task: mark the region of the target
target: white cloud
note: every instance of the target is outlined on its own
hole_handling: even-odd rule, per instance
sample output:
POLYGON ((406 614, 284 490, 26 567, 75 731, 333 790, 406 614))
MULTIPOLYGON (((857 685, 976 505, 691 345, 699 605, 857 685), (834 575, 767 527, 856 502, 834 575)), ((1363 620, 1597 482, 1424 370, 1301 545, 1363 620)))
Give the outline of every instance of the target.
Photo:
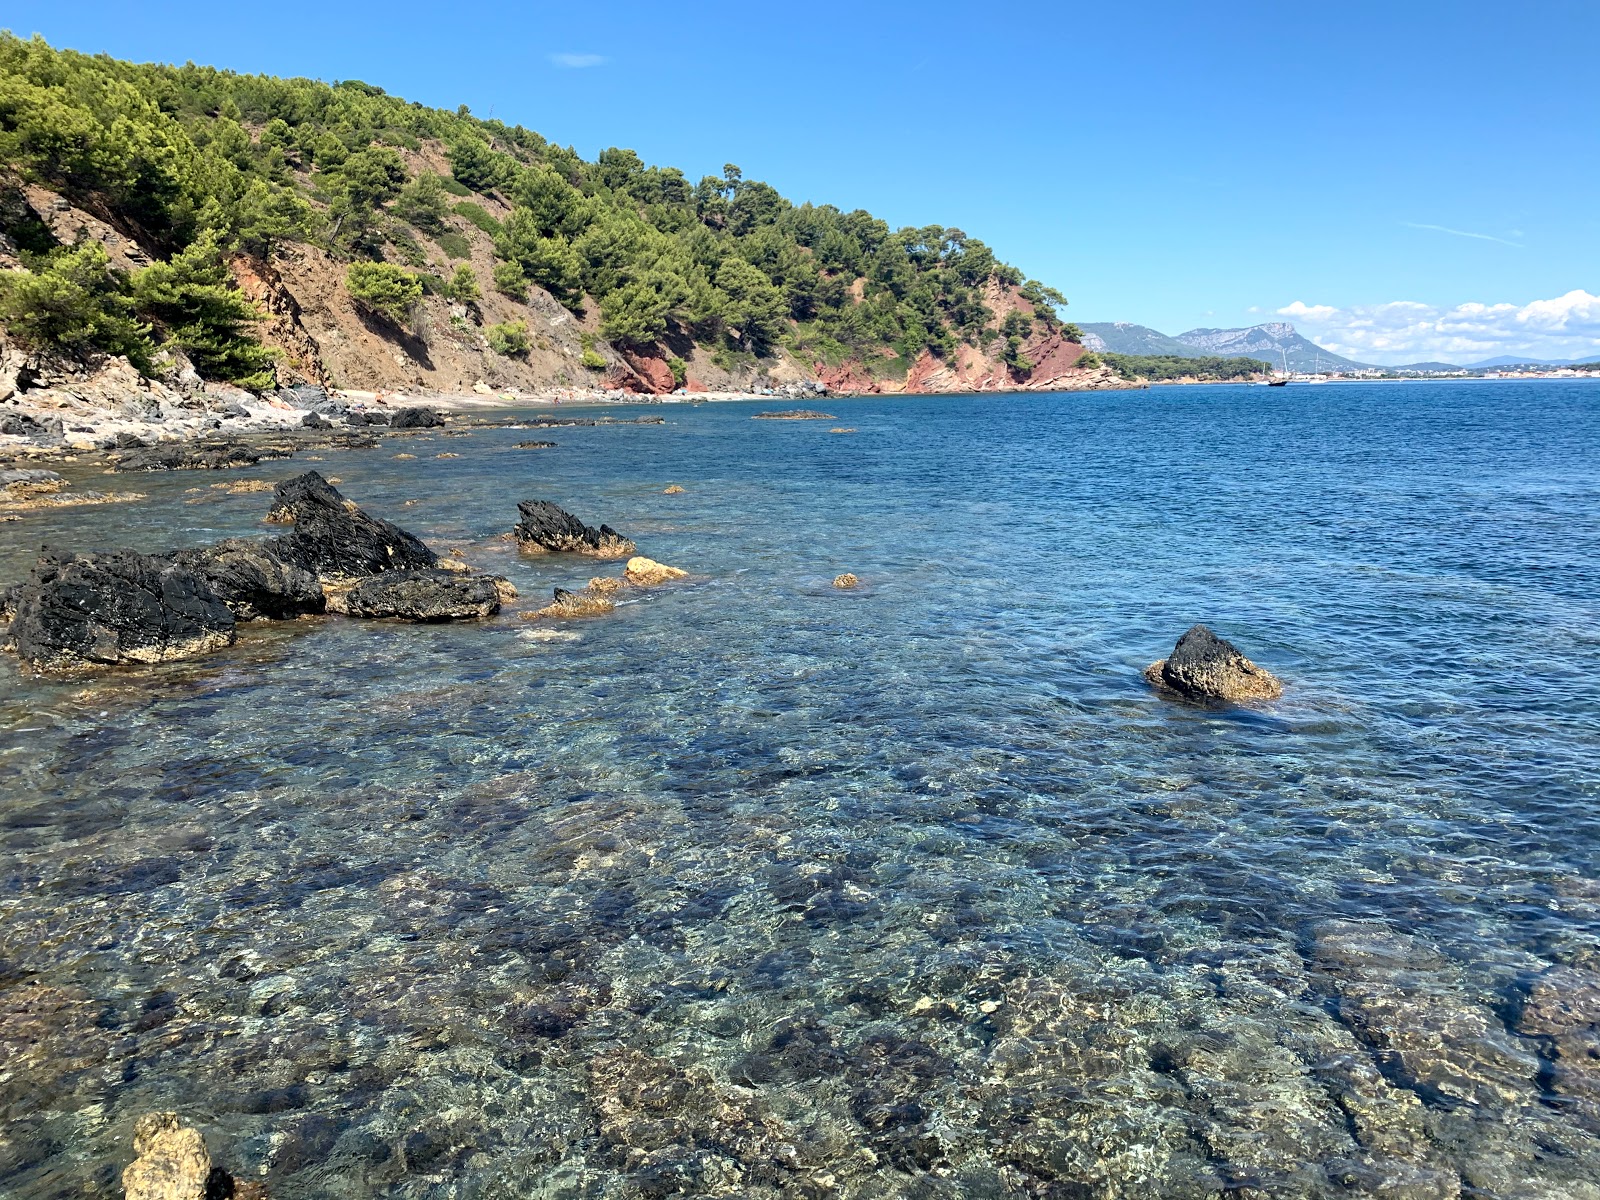
MULTIPOLYGON (((1438 232, 1464 238, 1493 242, 1516 248, 1524 248, 1521 243, 1497 236, 1474 232, 1459 230, 1439 225, 1409 222, 1401 222, 1406 227, 1418 230, 1438 232)), ((1520 231, 1513 231, 1514 236, 1521 236, 1520 231)))
POLYGON ((1431 360, 1473 362, 1502 355, 1524 355, 1544 359, 1580 358, 1600 355, 1600 298, 1577 288, 1560 297, 1523 304, 1464 302, 1448 308, 1407 301, 1343 308, 1296 301, 1275 311, 1299 325, 1300 331, 1328 349, 1357 360, 1386 364, 1431 360))
POLYGON ((608 60, 606 56, 589 53, 576 53, 566 52, 549 54, 549 61, 555 65, 563 68, 576 69, 595 67, 605 64, 608 60))

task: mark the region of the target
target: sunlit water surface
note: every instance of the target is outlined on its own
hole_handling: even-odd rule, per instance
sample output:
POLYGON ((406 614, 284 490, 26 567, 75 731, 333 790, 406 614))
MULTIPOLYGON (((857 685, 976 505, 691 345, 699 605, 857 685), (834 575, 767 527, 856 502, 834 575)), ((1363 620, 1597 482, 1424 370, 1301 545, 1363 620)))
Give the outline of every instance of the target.
POLYGON ((138 1113, 171 1107, 205 1130, 216 1158, 276 1198, 665 1196, 1556 1197, 1600 1195, 1600 1061, 1517 1029, 1526 989, 1553 965, 1600 986, 1600 383, 1472 383, 1400 386, 1164 389, 1105 395, 828 401, 837 422, 751 422, 749 404, 662 408, 667 424, 443 435, 230 473, 140 476, 145 503, 45 513, 0 526, 0 580, 21 577, 38 546, 154 549, 258 532, 268 496, 219 494, 212 482, 319 468, 361 505, 514 580, 528 601, 615 567, 562 558, 521 559, 505 539, 519 498, 551 499, 695 576, 591 622, 407 626, 330 618, 245 629, 236 648, 195 663, 45 683, 0 663, 0 1194, 20 1200, 113 1194, 138 1113), (1289 681, 1286 699, 1251 712, 1178 706, 1150 694, 1139 671, 1202 620, 1289 681))

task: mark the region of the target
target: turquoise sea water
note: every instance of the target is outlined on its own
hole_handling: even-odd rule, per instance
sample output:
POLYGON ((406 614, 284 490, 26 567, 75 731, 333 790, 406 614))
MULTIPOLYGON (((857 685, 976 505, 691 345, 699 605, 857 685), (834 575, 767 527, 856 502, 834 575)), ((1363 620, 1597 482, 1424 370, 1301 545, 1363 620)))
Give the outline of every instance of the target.
POLYGON ((0 666, 0 1195, 22 1199, 113 1194, 138 1113, 171 1107, 205 1130, 216 1158, 275 1197, 998 1196, 1093 1197, 1600 1197, 1600 804, 1600 384, 1510 381, 1388 386, 1163 389, 1101 395, 830 400, 837 422, 751 422, 762 404, 659 408, 667 424, 445 435, 227 473, 118 477, 149 500, 0 524, 0 579, 21 577, 37 547, 154 549, 261 531, 268 495, 219 496, 212 482, 322 470, 354 501, 517 583, 529 603, 616 565, 518 555, 505 539, 519 498, 548 498, 695 575, 590 622, 417 627, 328 619, 246 628, 236 648, 194 663, 47 683, 0 666), (1151 695, 1138 673, 1202 620, 1288 682, 1285 700, 1247 712, 1179 706, 1151 695), (1564 1025, 1533 1014, 1541 984, 1575 1000, 1564 1025))

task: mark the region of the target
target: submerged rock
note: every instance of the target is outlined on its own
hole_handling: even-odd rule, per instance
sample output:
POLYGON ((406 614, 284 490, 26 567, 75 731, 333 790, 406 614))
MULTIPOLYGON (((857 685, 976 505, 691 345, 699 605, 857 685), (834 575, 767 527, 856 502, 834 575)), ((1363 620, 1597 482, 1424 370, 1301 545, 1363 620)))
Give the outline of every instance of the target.
POLYGON ((663 494, 671 495, 684 493, 686 489, 677 484, 673 484, 664 489, 663 494))
POLYGON ((526 551, 538 553, 578 553, 600 558, 615 558, 633 555, 636 549, 635 544, 606 525, 601 525, 598 529, 584 525, 579 519, 549 501, 529 500, 518 503, 521 518, 514 531, 520 546, 526 551))
POLYGON ((22 660, 39 669, 61 669, 85 664, 160 663, 191 657, 234 643, 235 615, 199 572, 169 556, 152 556, 120 551, 89 556, 57 555, 46 552, 41 556, 29 579, 14 591, 10 639, 22 660))
POLYGON ((423 406, 412 406, 399 409, 393 414, 389 422, 390 428, 398 430, 409 429, 436 428, 444 425, 444 420, 436 410, 423 406))
POLYGON ((629 559, 625 567, 624 578, 627 583, 639 587, 651 587, 660 585, 673 580, 685 578, 689 572, 682 569, 670 566, 642 556, 637 556, 629 559))
POLYGON ((839 589, 846 590, 853 589, 859 586, 859 579, 855 574, 847 572, 836 577, 833 581, 833 586, 839 589))
POLYGON ((514 448, 525 449, 532 449, 555 448, 558 444, 552 441, 538 440, 529 440, 516 443, 514 448))
POLYGON ((792 420, 837 420, 833 415, 814 410, 802 409, 773 411, 754 414, 752 419, 792 420))
POLYGON ((504 589, 511 586, 498 577, 479 574, 462 574, 440 569, 388 571, 364 580, 334 600, 337 610, 356 617, 395 618, 412 622, 439 622, 487 617, 500 611, 504 589))
POLYGON ((348 501, 315 470, 279 484, 275 490, 276 501, 267 520, 294 524, 293 532, 265 542, 265 550, 282 561, 301 568, 324 580, 361 579, 387 571, 433 569, 438 557, 417 537, 387 521, 373 517, 348 501))
POLYGON ((262 543, 246 539, 227 539, 211 546, 176 552, 175 560, 195 571, 234 613, 236 620, 283 619, 324 611, 327 604, 321 584, 312 572, 284 561, 268 551, 262 543))
POLYGON ((1283 684, 1269 672, 1250 661, 1231 643, 1217 636, 1204 625, 1195 625, 1180 638, 1170 656, 1151 665, 1145 672, 1146 679, 1154 686, 1176 692, 1190 699, 1238 702, 1275 699, 1282 695, 1283 684))
MULTIPOLYGON (((135 1126, 134 1144, 135 1161, 126 1168, 121 1176, 126 1200, 207 1200, 212 1182, 212 1161, 202 1134, 196 1129, 182 1125, 176 1113, 158 1112, 141 1116, 135 1126)), ((216 1194, 231 1194, 231 1187, 219 1187, 216 1194)))
POLYGON ((555 587, 553 602, 543 608, 523 615, 528 618, 572 618, 602 615, 614 611, 615 605, 611 599, 590 589, 578 592, 555 587))

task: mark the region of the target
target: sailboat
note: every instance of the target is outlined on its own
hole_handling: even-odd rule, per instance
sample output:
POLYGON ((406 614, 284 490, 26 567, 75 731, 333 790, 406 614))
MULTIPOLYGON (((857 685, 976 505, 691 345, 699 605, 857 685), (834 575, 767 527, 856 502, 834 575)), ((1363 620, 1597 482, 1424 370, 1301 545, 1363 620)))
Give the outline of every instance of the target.
POLYGON ((1283 369, 1282 374, 1278 377, 1267 381, 1267 385, 1273 387, 1282 387, 1287 385, 1290 380, 1289 372, 1287 367, 1286 352, 1280 346, 1280 355, 1282 359, 1283 369))

